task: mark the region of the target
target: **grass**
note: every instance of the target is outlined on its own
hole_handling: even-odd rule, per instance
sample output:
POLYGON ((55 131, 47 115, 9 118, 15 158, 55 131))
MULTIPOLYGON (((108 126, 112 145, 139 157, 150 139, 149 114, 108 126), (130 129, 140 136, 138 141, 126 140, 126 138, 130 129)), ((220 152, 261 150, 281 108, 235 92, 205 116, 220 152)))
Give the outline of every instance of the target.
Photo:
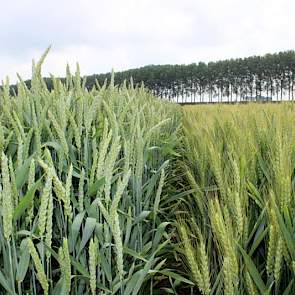
POLYGON ((0 230, 0 294, 223 294, 294 294, 295 249, 294 230, 295 205, 294 200, 295 130, 294 105, 290 103, 277 105, 232 105, 180 106, 158 100, 143 88, 127 83, 121 87, 114 86, 113 77, 109 86, 97 84, 93 89, 87 90, 78 66, 73 76, 68 67, 66 84, 53 77, 53 91, 47 89, 41 75, 41 67, 47 53, 33 67, 32 86, 29 90, 20 79, 16 96, 10 96, 8 80, 0 91, 0 153, 1 157, 0 230))

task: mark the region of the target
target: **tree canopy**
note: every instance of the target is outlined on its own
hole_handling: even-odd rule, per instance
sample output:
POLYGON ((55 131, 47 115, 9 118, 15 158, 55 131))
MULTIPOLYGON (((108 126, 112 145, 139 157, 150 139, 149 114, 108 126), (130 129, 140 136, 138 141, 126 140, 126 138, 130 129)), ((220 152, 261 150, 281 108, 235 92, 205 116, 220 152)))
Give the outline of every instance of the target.
MULTIPOLYGON (((115 73, 115 83, 118 85, 125 83, 132 83, 136 85, 143 83, 154 94, 160 97, 179 102, 200 102, 227 101, 231 102, 243 100, 256 100, 260 98, 264 98, 274 100, 294 100, 295 68, 295 51, 290 50, 273 54, 267 54, 263 56, 254 56, 242 58, 224 60, 206 63, 202 62, 185 65, 149 65, 142 67, 119 72, 115 73)), ((104 83, 109 83, 111 77, 111 73, 88 75, 83 83, 88 89, 104 83)), ((49 88, 52 88, 53 79, 47 77, 46 82, 49 88)), ((26 81, 27 85, 30 85, 30 81, 26 81)))

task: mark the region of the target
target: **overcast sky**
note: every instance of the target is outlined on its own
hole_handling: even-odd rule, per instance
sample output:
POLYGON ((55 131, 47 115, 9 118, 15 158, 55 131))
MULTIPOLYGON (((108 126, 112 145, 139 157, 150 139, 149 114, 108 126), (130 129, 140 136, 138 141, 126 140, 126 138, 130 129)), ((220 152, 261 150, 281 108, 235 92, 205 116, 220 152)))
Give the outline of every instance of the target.
POLYGON ((1 7, 0 28, 0 81, 7 75, 15 82, 17 71, 24 78, 30 78, 32 58, 37 59, 48 46, 53 46, 43 68, 43 74, 64 75, 66 62, 70 64, 73 69, 76 62, 80 64, 82 74, 89 74, 107 72, 113 68, 117 71, 149 64, 188 63, 214 60, 295 49, 295 0, 184 0, 52 0, 48 1, 26 0, 0 0, 1 7))

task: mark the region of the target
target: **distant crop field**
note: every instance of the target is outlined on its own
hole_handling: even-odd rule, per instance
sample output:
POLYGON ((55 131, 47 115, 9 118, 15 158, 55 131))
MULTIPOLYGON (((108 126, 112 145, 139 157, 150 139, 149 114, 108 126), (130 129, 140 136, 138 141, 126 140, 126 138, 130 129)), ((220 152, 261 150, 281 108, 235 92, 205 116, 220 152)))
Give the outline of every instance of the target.
POLYGON ((41 76, 41 66, 45 56, 34 66, 30 89, 23 81, 18 83, 16 94, 12 96, 8 81, 0 90, 0 149, 1 161, 0 198, 0 294, 192 294, 294 294, 295 250, 294 223, 295 111, 292 103, 270 104, 180 106, 154 97, 146 88, 114 84, 114 77, 107 83, 88 89, 77 68, 73 75, 68 68, 65 81, 53 79, 50 91, 41 76))
POLYGON ((236 294, 240 289, 242 294, 266 294, 269 290, 273 294, 292 294, 294 271, 294 167, 295 153, 294 106, 290 104, 275 105, 271 104, 252 104, 248 105, 225 105, 187 106, 183 108, 184 160, 188 185, 196 190, 186 203, 180 226, 180 235, 183 245, 187 264, 191 275, 203 294, 217 293, 236 294), (223 286, 221 288, 220 275, 223 279, 223 286))

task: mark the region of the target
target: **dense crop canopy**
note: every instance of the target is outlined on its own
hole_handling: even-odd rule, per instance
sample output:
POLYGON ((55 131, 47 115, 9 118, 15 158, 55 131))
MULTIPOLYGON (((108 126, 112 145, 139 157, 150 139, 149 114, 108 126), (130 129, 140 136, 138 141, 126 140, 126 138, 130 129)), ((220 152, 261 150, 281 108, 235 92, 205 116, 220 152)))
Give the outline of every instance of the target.
POLYGON ((0 245, 0 293, 19 294, 88 294, 136 294, 141 290, 154 287, 162 279, 152 280, 153 276, 160 276, 165 269, 162 251, 170 242, 166 232, 167 224, 162 221, 162 202, 167 197, 165 192, 166 178, 170 170, 169 160, 174 158, 173 151, 178 142, 177 136, 180 114, 179 107, 158 101, 143 88, 120 87, 101 85, 89 91, 84 88, 85 82, 80 78, 79 67, 73 77, 68 70, 65 85, 53 78, 54 88, 49 92, 41 77, 41 64, 44 58, 33 69, 32 86, 29 90, 23 82, 18 83, 18 95, 10 98, 8 82, 0 93, 1 198, 0 245))
POLYGON ((194 188, 194 193, 184 203, 184 209, 180 215, 178 225, 184 260, 189 270, 190 276, 202 294, 294 294, 294 234, 295 226, 294 222, 295 208, 294 198, 295 110, 293 103, 280 105, 254 105, 185 107, 183 119, 184 141, 184 160, 182 164, 185 168, 187 177, 187 186, 194 188))
POLYGON ((50 91, 41 76, 41 65, 46 55, 33 67, 31 88, 20 80, 16 96, 11 96, 8 80, 0 91, 0 294, 125 294, 294 294, 295 250, 295 204, 294 200, 295 142, 295 107, 291 103, 272 105, 216 105, 184 107, 157 99, 143 87, 124 84, 120 87, 114 86, 114 75, 108 83, 87 90, 85 79, 81 79, 78 66, 74 76, 67 68, 67 79, 63 82, 52 77, 53 87, 50 91))

